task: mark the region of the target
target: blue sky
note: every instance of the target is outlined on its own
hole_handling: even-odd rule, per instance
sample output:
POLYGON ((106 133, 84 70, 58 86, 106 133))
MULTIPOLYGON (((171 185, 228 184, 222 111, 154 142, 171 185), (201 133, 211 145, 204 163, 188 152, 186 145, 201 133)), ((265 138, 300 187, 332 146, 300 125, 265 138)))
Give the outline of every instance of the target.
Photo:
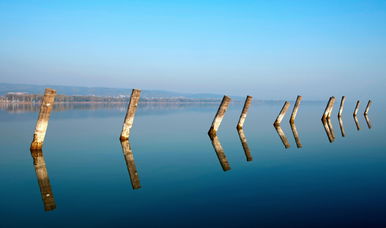
POLYGON ((356 99, 383 98, 386 85, 386 1, 175 1, 32 1, 0 1, 0 82, 136 88, 169 90, 183 92, 208 92, 239 95, 249 94, 262 99, 288 99, 300 94, 309 99, 325 99, 332 95, 338 96, 347 95, 356 99))

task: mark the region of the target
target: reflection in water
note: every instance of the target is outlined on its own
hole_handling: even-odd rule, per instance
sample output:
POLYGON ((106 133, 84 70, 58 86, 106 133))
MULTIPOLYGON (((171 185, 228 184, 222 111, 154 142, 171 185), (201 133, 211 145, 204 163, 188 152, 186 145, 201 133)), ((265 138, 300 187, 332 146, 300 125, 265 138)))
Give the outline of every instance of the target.
POLYGON ((252 161, 253 159, 251 155, 251 153, 249 147, 247 143, 246 137, 242 128, 238 128, 237 130, 239 135, 240 140, 242 144, 243 150, 244 150, 247 161, 252 161))
POLYGON ((302 146, 298 133, 296 126, 294 122, 291 122, 290 124, 293 135, 295 139, 296 145, 297 143, 297 148, 302 148, 302 146))
POLYGON ((129 140, 124 140, 122 141, 121 142, 122 150, 125 158, 126 164, 129 174, 132 186, 133 189, 137 189, 141 188, 141 187, 137 170, 135 164, 134 157, 132 152, 131 147, 129 140))
POLYGON ((356 126, 356 127, 359 132, 360 128, 360 127, 358 119, 356 115, 353 116, 356 126))
POLYGON ((274 125, 275 128, 283 144, 286 149, 290 147, 290 145, 286 136, 280 125, 274 125))
POLYGON ((328 118, 323 118, 322 121, 322 123, 326 132, 327 135, 330 143, 334 142, 335 139, 332 127, 331 120, 328 118))
POLYGON ((51 187, 45 162, 42 150, 38 150, 34 149, 36 150, 30 150, 33 161, 34 166, 41 194, 41 195, 44 205, 45 212, 46 211, 54 210, 56 207, 55 199, 54 198, 51 187))
POLYGON ((215 134, 213 135, 209 135, 210 138, 213 146, 214 148, 220 163, 222 167, 223 171, 227 171, 231 169, 231 168, 226 157, 223 149, 221 145, 217 135, 215 134))
POLYGON ((343 137, 345 137, 346 133, 345 135, 345 131, 342 118, 340 117, 338 117, 339 124, 342 136, 343 137))
POLYGON ((372 128, 372 124, 370 119, 369 119, 368 115, 364 115, 368 128, 371 129, 372 128))

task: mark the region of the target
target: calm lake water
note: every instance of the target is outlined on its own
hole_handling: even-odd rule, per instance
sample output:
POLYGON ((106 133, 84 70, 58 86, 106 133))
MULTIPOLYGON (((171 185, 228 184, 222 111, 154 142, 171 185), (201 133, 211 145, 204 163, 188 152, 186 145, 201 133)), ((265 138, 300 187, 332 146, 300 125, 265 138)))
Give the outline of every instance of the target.
POLYGON ((386 227, 386 106, 375 101, 368 114, 373 128, 370 129, 363 115, 364 103, 358 116, 359 131, 351 113, 355 105, 353 101, 347 101, 342 119, 345 134, 343 138, 337 116, 337 103, 331 117, 335 140, 330 142, 320 118, 327 102, 309 102, 303 101, 298 113, 296 127, 302 149, 298 148, 288 121, 288 113, 281 126, 290 146, 287 150, 272 124, 284 103, 253 103, 245 123, 244 132, 250 152, 248 162, 236 126, 243 104, 232 104, 226 113, 217 137, 225 153, 216 153, 207 132, 219 105, 140 105, 131 132, 130 145, 123 145, 132 150, 123 152, 119 137, 126 109, 126 105, 65 105, 58 107, 52 112, 42 154, 31 155, 29 149, 36 121, 38 108, 30 106, 0 106, 0 155, 0 227, 161 227, 386 227), (45 178, 39 182, 37 175, 45 178))

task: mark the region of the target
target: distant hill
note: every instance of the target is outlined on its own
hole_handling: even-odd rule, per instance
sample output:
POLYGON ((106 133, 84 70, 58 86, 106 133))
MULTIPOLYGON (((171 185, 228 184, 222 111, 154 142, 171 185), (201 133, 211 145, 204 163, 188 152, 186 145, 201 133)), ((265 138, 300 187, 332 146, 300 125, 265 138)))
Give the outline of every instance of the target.
MULTIPOLYGON (((18 84, 0 83, 0 96, 4 95, 11 92, 23 92, 31 94, 40 94, 44 93, 44 88, 52 88, 56 90, 58 94, 61 94, 71 96, 77 95, 84 96, 90 95, 99 96, 130 96, 132 88, 115 88, 93 87, 66 86, 52 85, 40 85, 22 84, 18 84)), ((199 93, 181 93, 168 91, 158 90, 142 90, 141 97, 148 98, 174 98, 178 97, 187 98, 197 99, 206 98, 222 98, 223 94, 199 93)), ((232 96, 232 98, 237 99, 242 98, 237 96, 232 96)))

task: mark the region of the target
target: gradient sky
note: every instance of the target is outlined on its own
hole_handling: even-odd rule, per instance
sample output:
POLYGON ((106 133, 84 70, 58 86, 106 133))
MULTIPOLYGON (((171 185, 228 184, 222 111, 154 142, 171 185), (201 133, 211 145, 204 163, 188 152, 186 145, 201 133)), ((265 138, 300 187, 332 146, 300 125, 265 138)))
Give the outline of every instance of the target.
POLYGON ((223 94, 244 95, 249 94, 262 99, 294 99, 298 93, 306 99, 326 99, 330 96, 346 95, 356 99, 384 99, 386 84, 386 1, 231 1, 221 0, 169 1, 165 0, 115 1, 69 1, 34 1, 0 0, 0 82, 17 83, 115 87, 170 90, 181 92, 210 92, 223 94))

